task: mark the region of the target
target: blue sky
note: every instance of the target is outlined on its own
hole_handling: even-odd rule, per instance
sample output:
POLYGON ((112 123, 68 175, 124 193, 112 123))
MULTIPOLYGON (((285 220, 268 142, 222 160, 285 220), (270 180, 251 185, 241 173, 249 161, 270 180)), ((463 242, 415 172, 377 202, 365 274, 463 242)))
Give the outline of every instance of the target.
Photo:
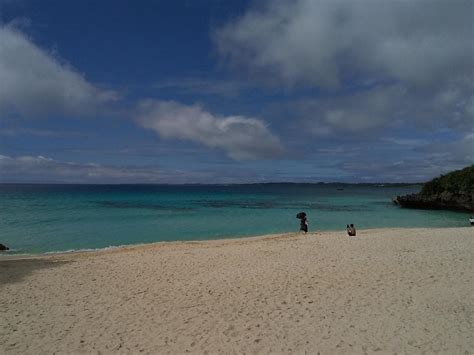
POLYGON ((474 2, 468 0, 362 1, 328 0, 262 1, 183 0, 169 1, 54 1, 0 0, 0 182, 124 183, 237 183, 287 181, 396 182, 418 182, 474 163, 474 29, 473 24, 474 2))

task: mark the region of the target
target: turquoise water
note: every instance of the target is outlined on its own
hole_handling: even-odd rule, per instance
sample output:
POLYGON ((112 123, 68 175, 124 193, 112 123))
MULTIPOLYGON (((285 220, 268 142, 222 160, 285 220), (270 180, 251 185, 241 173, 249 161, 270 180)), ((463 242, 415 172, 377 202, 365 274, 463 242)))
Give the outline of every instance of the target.
POLYGON ((386 227, 449 227, 466 226, 468 214, 444 211, 410 210, 398 208, 391 203, 391 197, 419 191, 420 186, 385 187, 381 186, 302 184, 267 184, 216 186, 92 185, 0 185, 0 241, 14 250, 8 253, 38 253, 100 248, 123 245, 162 241, 217 239, 295 231, 299 230, 299 220, 295 219, 296 212, 305 211, 308 215, 310 231, 321 230, 345 230, 346 223, 354 223, 358 229, 386 227))

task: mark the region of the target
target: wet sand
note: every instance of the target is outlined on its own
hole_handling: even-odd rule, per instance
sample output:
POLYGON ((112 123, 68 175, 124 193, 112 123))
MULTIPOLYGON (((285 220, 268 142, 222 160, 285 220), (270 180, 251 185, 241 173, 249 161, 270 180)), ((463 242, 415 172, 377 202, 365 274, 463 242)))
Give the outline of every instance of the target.
POLYGON ((233 352, 256 353, 373 353, 420 353, 425 352, 462 353, 474 351, 474 228, 453 228, 449 229, 385 229, 361 231, 353 239, 340 232, 291 234, 232 240, 155 244, 100 252, 17 259, 0 258, 0 353, 25 354, 52 353, 108 353, 206 353, 233 352))

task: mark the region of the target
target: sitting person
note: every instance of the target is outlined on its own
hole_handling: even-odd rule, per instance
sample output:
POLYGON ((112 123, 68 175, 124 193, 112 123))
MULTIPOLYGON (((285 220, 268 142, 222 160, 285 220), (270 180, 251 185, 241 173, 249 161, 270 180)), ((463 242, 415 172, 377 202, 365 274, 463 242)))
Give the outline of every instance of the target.
POLYGON ((348 224, 346 228, 347 230, 348 236, 356 236, 356 230, 353 224, 350 224, 350 227, 348 224))

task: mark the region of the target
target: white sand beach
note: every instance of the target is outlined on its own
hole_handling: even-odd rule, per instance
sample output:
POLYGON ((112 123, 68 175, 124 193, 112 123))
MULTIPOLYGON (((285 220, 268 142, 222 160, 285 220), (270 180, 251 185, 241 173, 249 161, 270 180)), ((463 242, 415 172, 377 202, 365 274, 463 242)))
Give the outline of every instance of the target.
POLYGON ((100 252, 11 259, 0 258, 0 353, 15 354, 68 353, 234 353, 374 353, 457 353, 474 352, 474 228, 452 228, 448 229, 385 229, 358 231, 357 237, 349 238, 342 232, 291 234, 218 241, 155 244, 100 252))

